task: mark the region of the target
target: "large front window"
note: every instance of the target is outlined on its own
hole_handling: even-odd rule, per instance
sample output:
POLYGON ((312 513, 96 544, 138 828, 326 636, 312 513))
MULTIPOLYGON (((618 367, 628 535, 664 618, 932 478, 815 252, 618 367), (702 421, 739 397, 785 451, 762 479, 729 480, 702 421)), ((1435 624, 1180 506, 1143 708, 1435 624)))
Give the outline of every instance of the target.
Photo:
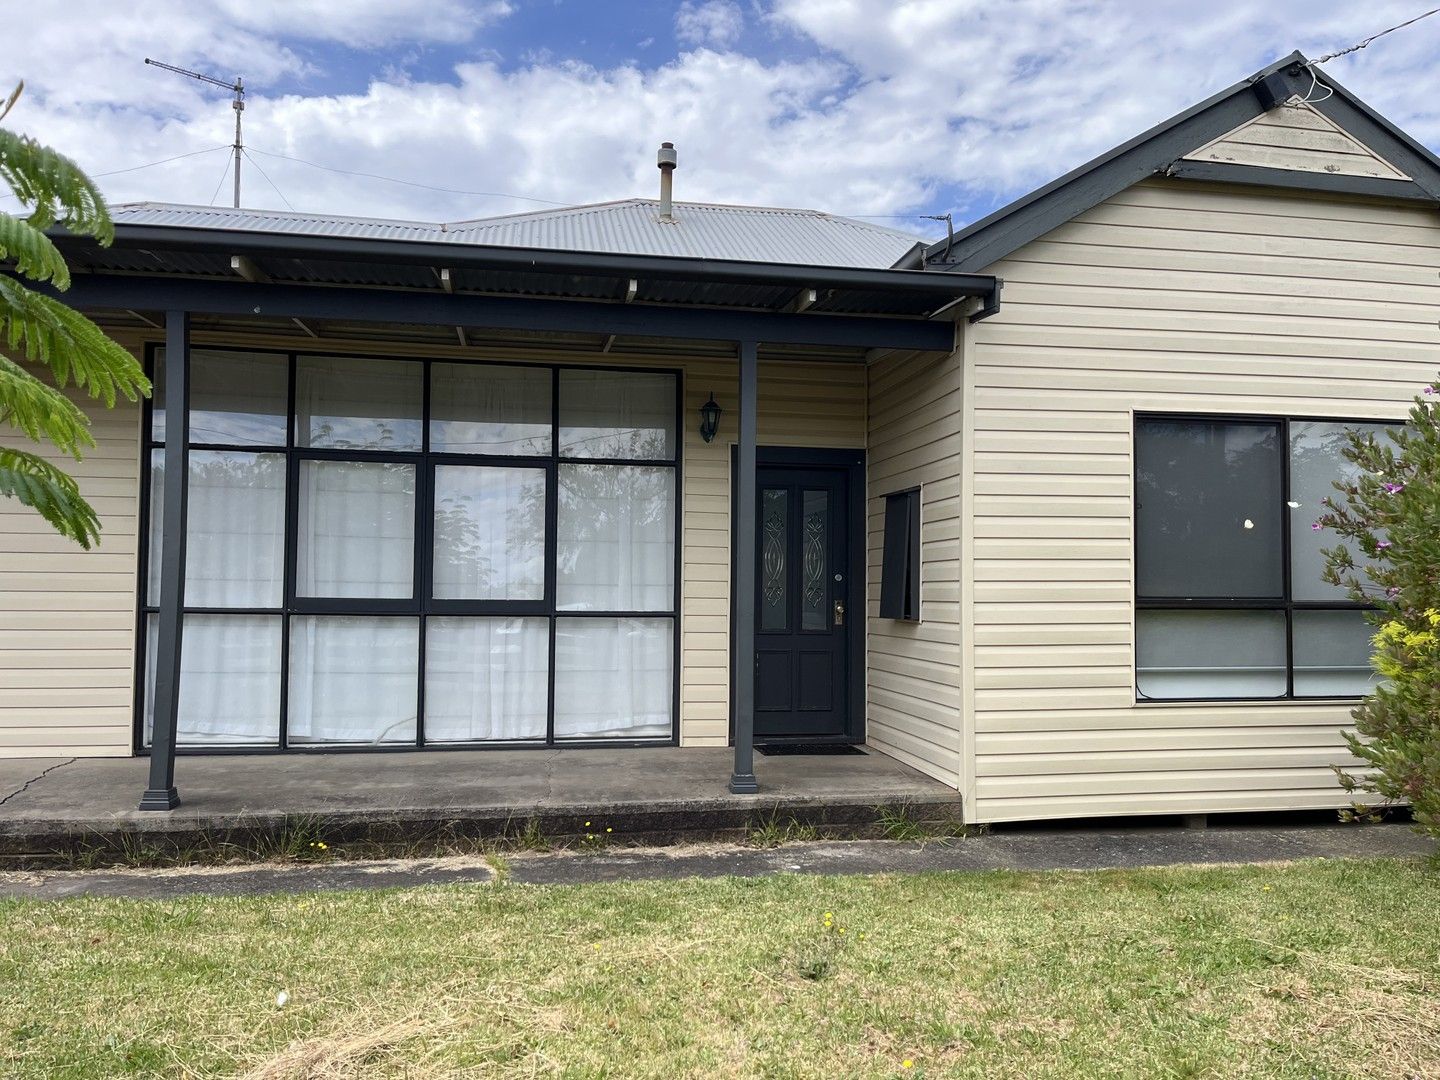
MULTIPOLYGON (((181 746, 395 746, 498 742, 671 741, 675 731, 678 379, 675 373, 195 349, 191 355, 187 560, 178 737, 181 746)), ((144 635, 142 740, 148 746, 153 725, 165 436, 164 349, 152 356, 156 391, 150 418, 149 540, 143 589, 144 635)))
POLYGON ((1313 420, 1157 416, 1136 418, 1136 596, 1137 694, 1140 699, 1174 700, 1355 697, 1367 693, 1372 684, 1366 607, 1350 601, 1342 589, 1323 582, 1323 551, 1335 538, 1311 529, 1334 482, 1354 475, 1355 466, 1343 458, 1349 430, 1380 433, 1390 425, 1313 420))

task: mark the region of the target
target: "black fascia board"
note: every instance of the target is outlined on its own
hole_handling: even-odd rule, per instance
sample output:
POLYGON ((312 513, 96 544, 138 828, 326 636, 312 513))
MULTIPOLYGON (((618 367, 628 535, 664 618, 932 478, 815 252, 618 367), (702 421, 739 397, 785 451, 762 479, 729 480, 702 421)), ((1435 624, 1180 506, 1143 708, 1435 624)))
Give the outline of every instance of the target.
MULTIPOLYGON (((500 271, 624 277, 704 283, 782 285, 804 288, 876 290, 916 294, 951 300, 969 296, 989 296, 995 283, 990 275, 938 274, 921 270, 832 267, 669 256, 480 245, 451 242, 327 236, 242 230, 120 224, 115 225, 115 246, 153 251, 177 251, 299 259, 305 258, 500 271)), ((49 234, 61 244, 71 240, 89 241, 56 228, 49 234)))
MULTIPOLYGON (((1267 111, 1265 104, 1307 91, 1310 80, 1300 77, 1307 59, 1297 51, 1239 82, 956 232, 945 264, 931 263, 933 268, 972 273, 991 264, 1128 187, 1164 169, 1173 162, 1267 111)), ((947 243, 940 240, 928 248, 932 259, 943 255, 947 243)))
POLYGON ((1264 187, 1277 187, 1333 194, 1364 196, 1437 205, 1440 200, 1413 181, 1333 173, 1313 172, 1216 162, 1180 160, 1173 163, 1166 170, 1166 176, 1190 180, 1264 187))
POLYGON ((1321 113, 1406 175, 1432 198, 1440 200, 1440 158, 1325 73, 1319 81, 1319 86, 1328 87, 1330 94, 1310 103, 1321 113))
POLYGON ((473 295, 349 286, 257 284, 239 280, 139 274, 76 273, 64 294, 46 286, 44 290, 74 307, 90 310, 176 310, 200 314, 272 317, 421 325, 445 325, 703 340, 754 341, 765 343, 952 352, 956 343, 956 324, 948 320, 872 315, 791 314, 710 307, 654 305, 512 296, 473 295))

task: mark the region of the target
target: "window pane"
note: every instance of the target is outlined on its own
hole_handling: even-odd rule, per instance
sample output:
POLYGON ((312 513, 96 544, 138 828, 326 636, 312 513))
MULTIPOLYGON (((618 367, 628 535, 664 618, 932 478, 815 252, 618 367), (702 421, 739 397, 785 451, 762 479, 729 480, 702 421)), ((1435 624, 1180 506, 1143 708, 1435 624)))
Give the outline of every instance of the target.
POLYGON ((557 603, 560 610, 624 611, 672 610, 674 601, 675 473, 671 467, 587 465, 563 465, 559 467, 557 603))
POLYGON ((298 360, 296 391, 296 446, 319 448, 412 451, 421 449, 421 425, 423 365, 417 362, 301 356, 298 360))
POLYGON ((788 491, 784 488, 766 488, 762 494, 762 523, 760 553, 761 579, 761 610, 760 629, 767 631, 783 631, 787 629, 789 604, 787 559, 789 543, 788 522, 788 491))
POLYGON ((415 466, 408 464, 385 462, 301 461, 299 473, 296 590, 299 596, 318 597, 410 598, 413 594, 415 466))
POLYGON ((560 455, 569 457, 668 460, 675 458, 676 377, 669 374, 584 370, 561 370, 560 375, 560 455))
POLYGON ((1361 611, 1294 611, 1293 616, 1294 689, 1296 696, 1364 696, 1374 688, 1376 678, 1371 667, 1371 636, 1374 632, 1361 611))
POLYGON ((1281 500, 1281 450, 1278 424, 1264 423, 1158 420, 1137 421, 1136 448, 1137 504, 1137 594, 1144 597, 1278 597, 1282 595, 1281 500))
POLYGON ((1268 611, 1166 611, 1144 610, 1137 613, 1137 669, 1139 697, 1156 699, 1264 698, 1284 696, 1286 689, 1285 613, 1268 611))
MULTIPOLYGON (((190 367, 190 443, 228 444, 283 447, 286 443, 286 422, 288 407, 288 357, 278 354, 192 349, 190 367)), ((156 350, 151 427, 154 441, 165 441, 165 349, 156 350)))
POLYGON ((291 619, 288 737, 290 744, 368 744, 413 743, 417 737, 419 626, 416 618, 324 616, 291 619))
POLYGON ((555 733, 557 739, 633 738, 669 738, 672 733, 672 622, 668 619, 561 618, 556 626, 555 733))
POLYGON ((546 472, 540 469, 440 465, 435 468, 434 565, 433 595, 437 598, 517 600, 544 598, 546 472))
POLYGON ((803 505, 801 572, 802 570, 801 597, 802 631, 824 631, 829 629, 829 576, 828 533, 829 525, 828 492, 823 490, 804 490, 803 505))
MULTIPOLYGON (((184 615, 181 680, 177 740, 179 746, 222 745, 278 745, 279 733, 281 663, 281 615, 184 615)), ((147 616, 146 681, 143 739, 146 746, 152 744, 159 616, 147 616)))
MULTIPOLYGON (((185 604, 200 607, 280 607, 283 602, 285 488, 285 455, 226 451, 191 450, 188 488, 185 604)), ((163 479, 163 449, 151 451, 151 489, 147 603, 159 604, 164 500, 163 479)))
POLYGON ((430 426, 431 449, 437 452, 506 455, 549 455, 552 441, 552 373, 551 369, 500 365, 436 363, 432 365, 431 419, 430 426))
POLYGON ((1390 444, 1385 431, 1395 425, 1309 421, 1293 421, 1290 426, 1291 444, 1291 502, 1299 505, 1291 507, 1292 593, 1294 599, 1302 601, 1321 601, 1347 598, 1346 590, 1323 581, 1321 575, 1324 565, 1321 549, 1336 546, 1340 542, 1333 532, 1313 530, 1311 526, 1324 511, 1322 499, 1338 495, 1333 486, 1334 482, 1353 480, 1361 470, 1342 455, 1349 443, 1347 432, 1352 430, 1374 434, 1381 446, 1390 444))
POLYGON ((425 735, 427 743, 497 740, 545 739, 548 705, 549 627, 546 618, 470 618, 430 617, 426 625, 426 660, 425 735))

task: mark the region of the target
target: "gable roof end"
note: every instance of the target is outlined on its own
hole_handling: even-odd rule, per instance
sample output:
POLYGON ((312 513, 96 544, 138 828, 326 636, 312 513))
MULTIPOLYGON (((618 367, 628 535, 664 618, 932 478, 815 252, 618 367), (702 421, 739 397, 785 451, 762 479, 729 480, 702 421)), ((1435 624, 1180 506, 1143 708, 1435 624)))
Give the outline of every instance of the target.
POLYGON ((975 273, 1134 184, 1156 174, 1232 180, 1248 175, 1254 183, 1338 191, 1343 179, 1351 192, 1440 202, 1440 159, 1323 72, 1313 74, 1304 55, 1297 51, 957 232, 952 241, 930 244, 927 257, 932 269, 975 273), (1293 97, 1311 98, 1317 87, 1330 90, 1328 97, 1310 102, 1316 110, 1412 179, 1405 181, 1362 178, 1336 178, 1328 174, 1289 174, 1284 170, 1179 161, 1293 97))

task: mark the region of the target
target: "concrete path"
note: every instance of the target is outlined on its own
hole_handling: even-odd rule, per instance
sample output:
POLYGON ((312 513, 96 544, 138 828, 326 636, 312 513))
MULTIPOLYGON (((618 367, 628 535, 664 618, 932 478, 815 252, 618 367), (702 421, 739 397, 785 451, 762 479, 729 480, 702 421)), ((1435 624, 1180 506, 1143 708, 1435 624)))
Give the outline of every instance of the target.
POLYGON ((0 873, 0 896, 49 900, 83 896, 167 899, 189 895, 229 896, 492 882, 499 867, 508 881, 532 885, 788 874, 859 874, 1002 870, 1084 870, 1223 863, 1260 863, 1309 858, 1416 858, 1436 855, 1436 845, 1404 824, 1361 826, 1320 825, 1261 827, 1222 826, 1204 830, 1142 828, 1108 831, 1082 829, 1000 832, 941 842, 836 841, 795 844, 767 850, 724 845, 580 852, 510 854, 494 862, 468 857, 443 859, 290 866, 256 866, 144 871, 63 871, 0 873))

